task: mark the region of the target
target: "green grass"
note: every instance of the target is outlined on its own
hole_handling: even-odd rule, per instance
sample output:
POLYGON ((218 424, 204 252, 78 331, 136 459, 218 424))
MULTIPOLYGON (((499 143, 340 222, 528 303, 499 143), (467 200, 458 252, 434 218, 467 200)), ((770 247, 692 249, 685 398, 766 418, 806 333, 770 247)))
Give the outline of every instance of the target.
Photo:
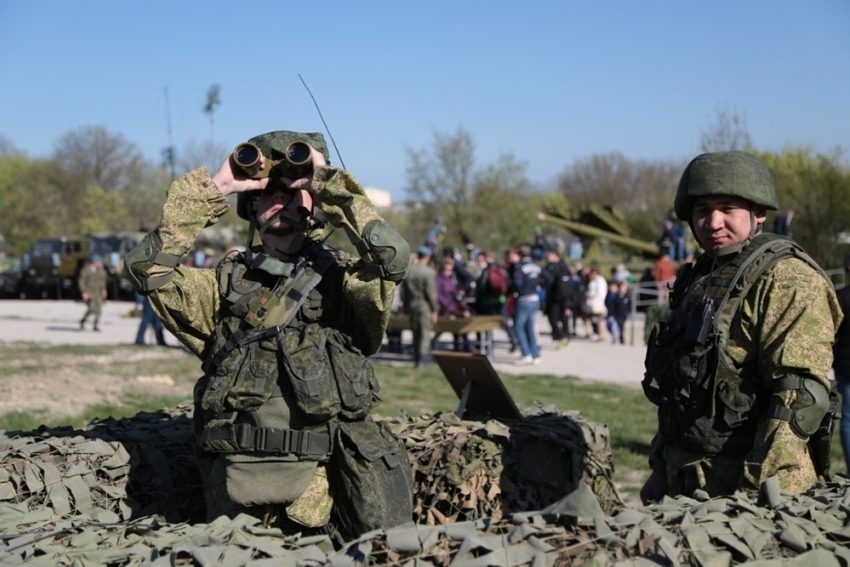
POLYGON ((138 395, 131 395, 123 398, 119 404, 104 403, 91 406, 79 415, 71 417, 47 417, 44 411, 13 411, 0 416, 0 430, 11 431, 33 431, 43 425, 49 427, 72 426, 76 428, 81 428, 95 419, 132 417, 140 412, 152 412, 164 408, 172 408, 186 400, 186 396, 169 396, 145 397, 138 395))

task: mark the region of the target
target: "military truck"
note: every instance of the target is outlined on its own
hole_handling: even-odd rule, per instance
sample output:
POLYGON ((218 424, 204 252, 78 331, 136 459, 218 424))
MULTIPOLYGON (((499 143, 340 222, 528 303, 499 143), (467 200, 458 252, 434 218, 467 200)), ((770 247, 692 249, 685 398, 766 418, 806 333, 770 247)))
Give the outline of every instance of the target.
POLYGON ((100 255, 108 275, 107 290, 109 299, 133 299, 135 295, 132 286, 123 277, 123 258, 143 237, 145 233, 128 231, 113 234, 97 233, 80 237, 64 237, 56 239, 45 239, 37 241, 29 253, 25 254, 22 262, 23 272, 15 295, 21 298, 75 299, 80 297, 77 281, 81 269, 92 254, 100 255))
POLYGON ((22 262, 23 272, 19 285, 18 296, 24 298, 48 298, 63 299, 80 297, 77 288, 77 277, 88 256, 91 237, 62 237, 57 239, 44 239, 37 241, 29 253, 25 254, 22 262))

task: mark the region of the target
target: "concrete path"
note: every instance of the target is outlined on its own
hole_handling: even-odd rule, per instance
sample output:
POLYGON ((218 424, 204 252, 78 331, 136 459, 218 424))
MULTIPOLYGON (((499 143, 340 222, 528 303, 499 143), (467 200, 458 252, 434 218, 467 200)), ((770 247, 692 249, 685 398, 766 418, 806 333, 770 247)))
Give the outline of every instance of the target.
MULTIPOLYGON (((643 321, 640 315, 633 325, 627 322, 626 337, 628 344, 633 336, 634 344, 612 345, 609 339, 594 343, 582 337, 573 339, 568 347, 558 350, 549 333, 550 328, 544 316, 538 318, 542 347, 540 364, 535 366, 518 366, 519 353, 509 353, 507 335, 501 330, 496 331, 493 364, 499 373, 572 375, 584 379, 626 384, 638 387, 643 376, 643 364, 645 353, 643 342, 643 321)), ((105 302, 100 324, 101 332, 91 331, 91 321, 83 332, 79 327, 79 320, 85 311, 85 304, 69 300, 0 300, 0 342, 29 341, 56 344, 130 344, 134 342, 140 319, 127 316, 134 306, 131 302, 105 302)), ((379 353, 375 359, 401 364, 409 364, 409 357, 379 353)), ((177 340, 166 332, 166 341, 177 346, 177 340)), ((412 342, 408 331, 402 337, 406 346, 412 342)), ((148 329, 147 344, 154 344, 152 330, 148 329)), ((452 337, 445 333, 442 338, 444 348, 452 337)))

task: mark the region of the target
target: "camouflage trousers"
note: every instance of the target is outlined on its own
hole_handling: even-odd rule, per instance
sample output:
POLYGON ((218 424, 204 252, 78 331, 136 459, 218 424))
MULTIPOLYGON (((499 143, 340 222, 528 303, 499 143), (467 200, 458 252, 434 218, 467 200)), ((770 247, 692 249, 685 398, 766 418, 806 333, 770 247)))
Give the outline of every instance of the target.
POLYGON ((86 303, 87 309, 81 320, 86 321, 91 314, 96 322, 100 319, 102 312, 102 307, 103 301, 101 296, 99 295, 92 294, 86 303))

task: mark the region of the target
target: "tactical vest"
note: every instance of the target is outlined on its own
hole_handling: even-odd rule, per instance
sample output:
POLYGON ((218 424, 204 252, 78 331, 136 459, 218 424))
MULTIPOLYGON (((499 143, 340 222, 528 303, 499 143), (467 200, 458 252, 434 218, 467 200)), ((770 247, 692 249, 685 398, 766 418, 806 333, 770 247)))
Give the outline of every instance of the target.
POLYGON ((356 420, 365 418, 377 404, 379 387, 372 368, 351 338, 352 313, 340 291, 343 271, 337 252, 315 246, 311 252, 294 265, 268 258, 255 260, 252 268, 240 262, 241 258, 225 260, 217 269, 221 298, 220 318, 203 378, 199 383, 204 419, 201 447, 209 452, 273 453, 290 460, 327 460, 331 449, 329 422, 338 418, 356 420))
POLYGON ((653 330, 648 341, 645 376, 642 385, 648 399, 659 407, 659 426, 667 443, 703 454, 746 455, 751 450, 760 417, 769 413, 775 417, 784 409, 770 403, 771 394, 781 390, 798 388, 787 380, 778 380, 771 389, 760 376, 756 358, 741 368, 736 367, 727 350, 731 325, 744 299, 761 276, 783 258, 797 258, 805 262, 828 280, 821 268, 792 240, 773 234, 762 234, 755 237, 738 255, 709 274, 712 260, 708 254, 701 255, 695 265, 687 264, 677 278, 670 296, 671 313, 666 322, 659 323, 653 330), (705 299, 713 302, 715 309, 714 319, 707 322, 707 336, 703 344, 684 340, 694 309, 699 310, 705 299))

